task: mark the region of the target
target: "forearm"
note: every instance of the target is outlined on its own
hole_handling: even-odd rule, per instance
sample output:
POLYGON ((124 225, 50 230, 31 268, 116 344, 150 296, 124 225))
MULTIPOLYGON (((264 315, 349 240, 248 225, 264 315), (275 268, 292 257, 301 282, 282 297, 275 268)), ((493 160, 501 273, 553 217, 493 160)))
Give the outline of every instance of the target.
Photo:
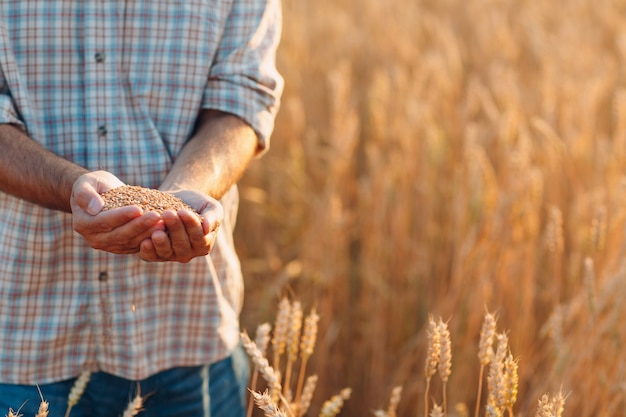
POLYGON ((236 116, 209 110, 204 110, 201 115, 196 133, 184 147, 160 188, 164 190, 191 190, 200 191, 217 199, 221 198, 231 186, 239 180, 254 156, 257 145, 256 134, 252 128, 236 116))
POLYGON ((14 125, 0 124, 0 191, 4 192, 48 208, 70 212, 70 198, 73 184, 79 176, 89 171, 49 151, 33 140, 22 130, 14 125))

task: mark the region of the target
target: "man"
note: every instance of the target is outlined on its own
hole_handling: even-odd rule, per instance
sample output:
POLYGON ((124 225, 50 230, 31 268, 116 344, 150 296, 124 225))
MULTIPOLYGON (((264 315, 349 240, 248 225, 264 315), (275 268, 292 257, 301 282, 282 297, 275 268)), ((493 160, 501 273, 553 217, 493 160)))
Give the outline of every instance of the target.
POLYGON ((19 408, 22 415, 35 415, 40 401, 39 391, 50 404, 50 416, 64 416, 70 391, 78 375, 91 372, 86 389, 71 411, 72 416, 119 416, 136 393, 145 397, 142 416, 241 416, 242 359, 236 355, 239 336, 238 317, 242 301, 242 277, 232 238, 238 202, 236 183, 252 159, 267 149, 283 83, 274 65, 280 30, 280 0, 57 0, 10 0, 0 3, 0 413, 19 408), (125 183, 171 192, 201 213, 202 221, 189 211, 143 212, 137 205, 104 211, 100 194, 125 183))

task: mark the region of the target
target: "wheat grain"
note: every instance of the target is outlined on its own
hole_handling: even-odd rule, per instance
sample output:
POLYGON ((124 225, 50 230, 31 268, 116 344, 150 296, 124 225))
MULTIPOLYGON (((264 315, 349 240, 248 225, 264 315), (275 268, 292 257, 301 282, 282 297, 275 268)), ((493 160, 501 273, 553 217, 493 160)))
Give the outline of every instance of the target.
POLYGON ((145 211, 154 211, 161 213, 166 210, 173 210, 175 211, 183 209, 197 213, 194 209, 180 199, 171 194, 155 189, 151 189, 138 186, 125 185, 112 189, 100 195, 104 201, 103 211, 126 206, 133 205, 139 206, 145 211))

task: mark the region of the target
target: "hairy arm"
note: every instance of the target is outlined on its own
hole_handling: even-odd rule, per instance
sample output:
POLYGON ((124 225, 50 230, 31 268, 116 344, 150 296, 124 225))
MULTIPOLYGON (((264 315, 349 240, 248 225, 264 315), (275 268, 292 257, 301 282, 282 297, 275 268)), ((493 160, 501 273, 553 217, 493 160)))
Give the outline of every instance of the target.
POLYGON ((153 233, 151 238, 142 242, 140 254, 143 259, 151 261, 172 261, 187 262, 195 257, 208 254, 214 243, 217 235, 217 230, 223 218, 223 211, 217 200, 223 196, 228 189, 240 179, 255 154, 258 143, 254 130, 246 123, 236 116, 212 110, 204 110, 200 115, 196 132, 182 150, 160 188, 161 190, 175 194, 192 206, 202 215, 202 223, 190 213, 183 210, 177 212, 165 211, 162 215, 167 232, 160 230, 153 233))
POLYGON ((49 151, 33 140, 19 127, 9 124, 0 124, 0 186, 0 190, 7 193, 47 208, 69 212, 71 211, 70 200, 73 185, 80 176, 87 173, 87 170, 49 151))
POLYGON ((155 230, 162 229, 159 216, 154 213, 144 213, 137 207, 129 207, 93 216, 101 210, 101 200, 97 194, 124 183, 110 173, 103 171, 91 172, 49 151, 32 139, 19 127, 9 124, 0 124, 0 191, 50 209, 72 213, 74 229, 85 238, 92 247, 115 253, 138 253, 140 243, 151 235, 155 230))
POLYGON ((231 186, 240 179, 253 157, 257 147, 257 140, 256 135, 252 128, 236 116, 212 110, 203 110, 200 114, 196 133, 184 147, 160 188, 165 191, 188 190, 195 190, 206 194, 216 199, 221 198, 231 186))

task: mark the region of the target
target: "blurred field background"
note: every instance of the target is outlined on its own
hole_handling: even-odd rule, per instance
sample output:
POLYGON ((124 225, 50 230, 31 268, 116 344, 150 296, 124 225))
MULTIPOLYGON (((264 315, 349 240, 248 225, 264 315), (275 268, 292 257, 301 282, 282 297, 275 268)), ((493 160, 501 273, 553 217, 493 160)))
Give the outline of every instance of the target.
POLYGON ((404 386, 398 416, 423 416, 424 368, 428 314, 448 319, 453 344, 453 364, 448 389, 449 414, 457 413, 453 404, 464 403, 473 415, 479 371, 477 344, 485 311, 496 312, 500 329, 509 330, 511 351, 519 360, 520 385, 515 415, 534 416, 541 393, 562 390, 567 396, 565 416, 626 416, 626 302, 625 228, 626 212, 626 2, 615 0, 371 0, 284 0, 284 36, 277 60, 287 85, 270 152, 252 165, 241 185, 242 204, 236 236, 247 284, 243 326, 252 334, 259 323, 273 321, 281 294, 300 300, 307 310, 315 305, 321 317, 317 347, 309 369, 320 377, 312 411, 346 385, 354 390, 341 415, 366 416, 387 403, 393 385, 404 386))

